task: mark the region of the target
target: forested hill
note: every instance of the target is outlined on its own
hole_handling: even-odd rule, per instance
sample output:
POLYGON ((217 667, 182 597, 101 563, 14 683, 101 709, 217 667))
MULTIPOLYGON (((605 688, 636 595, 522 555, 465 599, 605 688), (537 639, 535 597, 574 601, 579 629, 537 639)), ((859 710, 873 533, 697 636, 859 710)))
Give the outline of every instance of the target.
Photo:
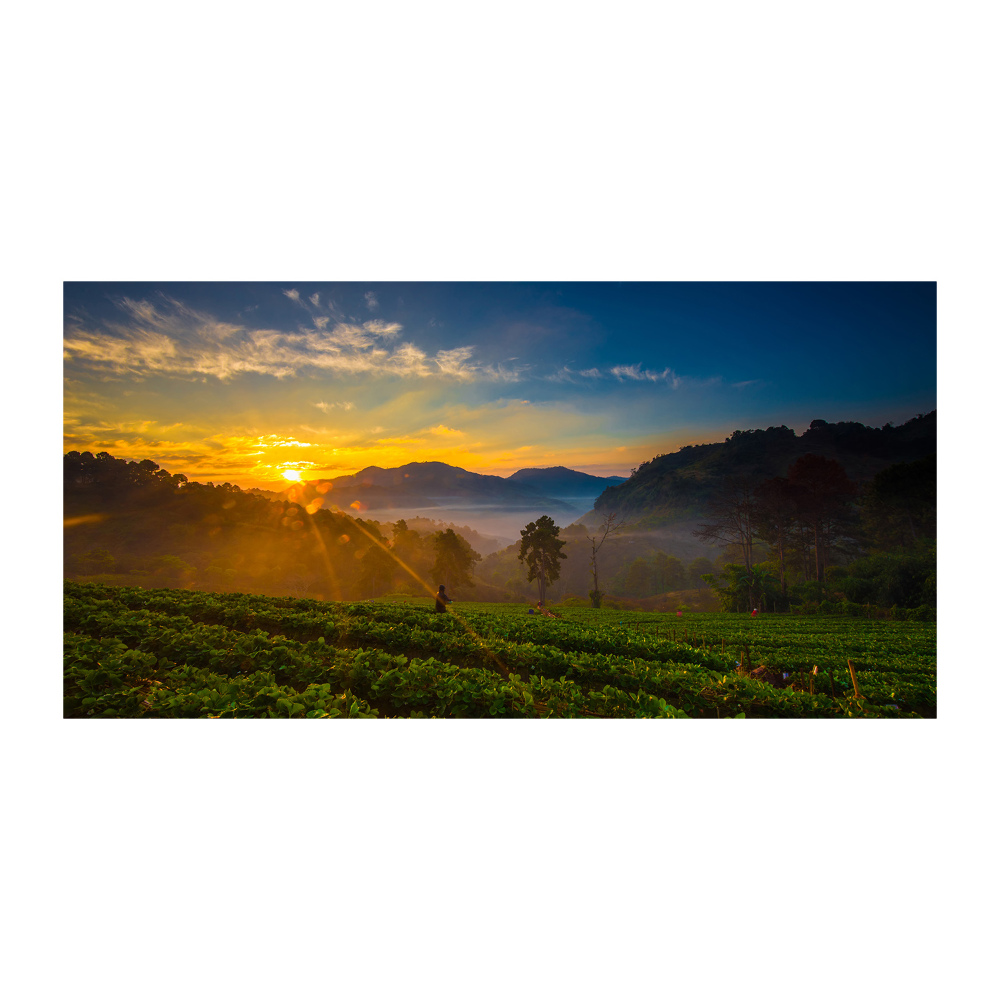
POLYGON ((66 576, 122 585, 153 587, 189 587, 207 590, 321 597, 336 600, 369 597, 400 584, 415 585, 413 577, 385 554, 387 544, 403 552, 419 580, 447 579, 448 569, 439 564, 438 535, 449 535, 452 547, 470 549, 468 540, 457 541, 452 531, 415 530, 401 521, 392 527, 342 513, 243 490, 234 485, 190 482, 183 475, 172 475, 151 461, 129 462, 106 453, 72 452, 64 455, 64 552, 66 576))
POLYGON ((899 426, 886 425, 877 429, 855 422, 830 423, 816 419, 801 436, 785 426, 735 432, 724 442, 686 447, 642 463, 626 482, 607 488, 594 503, 598 515, 613 511, 645 526, 664 525, 699 517, 705 504, 728 477, 746 476, 757 481, 786 475, 790 466, 803 455, 812 454, 839 461, 852 481, 859 483, 869 481, 875 474, 892 465, 915 461, 936 453, 936 411, 916 417, 899 426))

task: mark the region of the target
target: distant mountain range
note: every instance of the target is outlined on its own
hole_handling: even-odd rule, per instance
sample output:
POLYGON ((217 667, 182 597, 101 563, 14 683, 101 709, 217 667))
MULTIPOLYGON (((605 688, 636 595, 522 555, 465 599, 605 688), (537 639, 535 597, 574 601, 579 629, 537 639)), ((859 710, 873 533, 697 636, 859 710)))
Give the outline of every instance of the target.
POLYGON ((582 507, 588 508, 606 488, 624 482, 624 477, 597 477, 562 467, 520 470, 509 477, 479 474, 439 462, 417 462, 390 469, 372 466, 352 475, 320 480, 312 480, 287 488, 281 495, 305 505, 319 498, 323 507, 370 512, 402 509, 465 508, 502 508, 507 511, 545 508, 553 516, 577 516, 582 507))
POLYGON ((550 468, 532 468, 519 470, 507 478, 507 482, 530 487, 555 498, 594 498, 608 487, 626 481, 626 477, 598 477, 559 466, 550 468))

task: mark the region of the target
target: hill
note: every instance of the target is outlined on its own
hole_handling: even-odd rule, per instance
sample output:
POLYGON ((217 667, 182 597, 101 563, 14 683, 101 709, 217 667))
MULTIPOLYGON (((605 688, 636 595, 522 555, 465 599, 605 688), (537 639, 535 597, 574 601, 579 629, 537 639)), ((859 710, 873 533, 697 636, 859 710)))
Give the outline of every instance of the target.
POLYGON ((839 461, 852 481, 863 484, 891 465, 918 460, 936 454, 936 411, 915 417, 901 426, 869 427, 856 422, 831 423, 815 419, 801 436, 785 426, 735 432, 723 442, 686 447, 642 463, 628 480, 605 489, 595 502, 594 511, 599 516, 612 511, 629 519, 636 527, 660 527, 698 520, 705 505, 728 477, 747 476, 758 481, 786 475, 793 462, 808 453, 839 461))

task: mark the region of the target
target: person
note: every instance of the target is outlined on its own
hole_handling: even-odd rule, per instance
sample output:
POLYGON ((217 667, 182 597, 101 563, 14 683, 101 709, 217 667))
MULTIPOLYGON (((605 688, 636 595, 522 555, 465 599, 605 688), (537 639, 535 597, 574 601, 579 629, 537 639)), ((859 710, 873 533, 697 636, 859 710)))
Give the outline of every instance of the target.
POLYGON ((435 612, 440 613, 446 612, 446 604, 453 603, 452 599, 447 596, 445 592, 445 585, 441 584, 437 593, 435 596, 435 612))
POLYGON ((758 611, 755 607, 751 613, 751 617, 756 618, 758 611))

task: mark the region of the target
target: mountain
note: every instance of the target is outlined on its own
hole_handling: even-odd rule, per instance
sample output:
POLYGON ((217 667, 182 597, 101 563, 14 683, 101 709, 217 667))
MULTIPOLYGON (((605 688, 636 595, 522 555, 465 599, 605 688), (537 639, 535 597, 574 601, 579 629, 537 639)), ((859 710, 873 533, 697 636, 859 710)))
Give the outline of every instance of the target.
POLYGON ((526 524, 544 513, 565 526, 591 509, 595 497, 618 477, 596 477, 566 469, 544 470, 521 470, 508 478, 471 472, 440 462, 415 462, 396 468, 369 467, 353 475, 305 482, 286 489, 282 496, 297 503, 342 510, 384 520, 425 517, 469 524, 480 532, 507 540, 515 539, 526 524))
MULTIPOLYGON (((533 508, 540 505, 550 508, 552 513, 564 515, 574 512, 579 505, 568 504, 546 492, 533 482, 518 480, 519 472, 508 478, 476 473, 439 462, 418 462, 391 469, 372 466, 352 475, 320 480, 312 480, 286 489, 283 495, 304 504, 319 498, 323 506, 369 510, 387 510, 423 507, 503 507, 507 509, 533 508)), ((566 496, 593 498, 609 483, 583 474, 574 474, 594 481, 599 485, 581 491, 579 485, 566 496)))
POLYGON ((902 425, 874 428, 854 422, 831 423, 815 419, 801 436, 785 426, 735 432, 723 442, 686 447, 642 463, 628 480, 604 490, 594 503, 596 516, 614 511, 641 527, 665 526, 698 519, 706 501, 712 497, 727 477, 746 476, 757 481, 786 475, 791 464, 807 453, 839 461, 852 481, 867 482, 879 472, 892 465, 915 461, 936 453, 936 410, 928 414, 921 414, 902 425))
POLYGON ((508 477, 507 481, 530 487, 557 498, 595 498, 608 487, 626 481, 624 476, 599 477, 562 467, 532 468, 519 470, 508 477))

